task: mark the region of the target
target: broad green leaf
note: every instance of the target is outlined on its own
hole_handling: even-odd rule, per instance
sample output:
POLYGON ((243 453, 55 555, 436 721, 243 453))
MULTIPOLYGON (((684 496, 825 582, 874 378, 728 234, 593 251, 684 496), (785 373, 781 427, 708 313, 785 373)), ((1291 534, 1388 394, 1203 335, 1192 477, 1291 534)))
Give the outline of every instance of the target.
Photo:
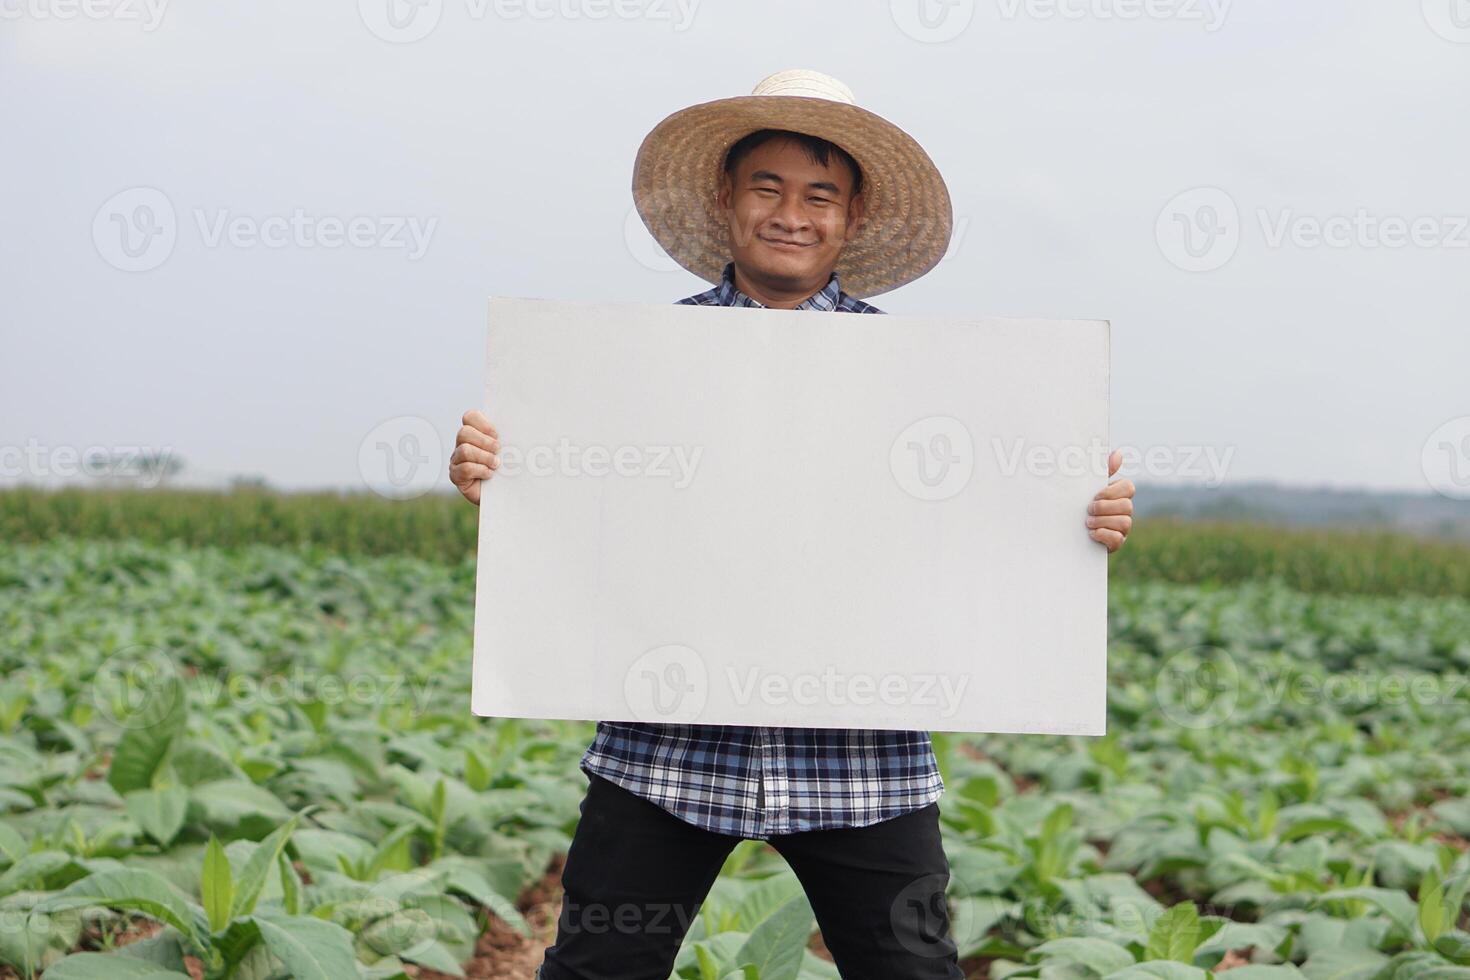
POLYGON ((1218 953, 1250 947, 1271 951, 1275 950, 1285 942, 1288 932, 1280 927, 1253 923, 1229 922, 1198 945, 1194 954, 1218 953))
POLYGON ((46 911, 99 905, 136 911, 172 926, 195 942, 199 942, 193 906, 168 881, 152 871, 123 868, 96 873, 74 883, 52 897, 38 904, 37 908, 46 911))
POLYGON ((263 947, 259 926, 254 918, 247 916, 231 919, 223 933, 213 936, 213 951, 218 953, 222 958, 227 972, 258 961, 263 947))
POLYGON ((175 838, 183 826, 188 806, 188 791, 182 786, 171 786, 136 790, 124 794, 128 813, 146 833, 161 845, 167 847, 175 838))
POLYGON ((170 669, 165 668, 154 671, 150 669, 145 683, 131 691, 131 695, 143 697, 142 702, 122 719, 126 727, 113 753, 107 777, 109 784, 120 794, 125 795, 132 791, 149 788, 153 778, 174 740, 183 730, 187 721, 186 695, 180 678, 170 669))
POLYGON ((1440 936, 1433 942, 1433 949, 1439 954, 1457 965, 1470 965, 1470 933, 1454 930, 1440 936))
POLYGON ((13 828, 7 823, 0 823, 0 863, 11 864, 20 860, 28 851, 28 847, 18 831, 13 828))
POLYGON ((1104 980, 1208 980, 1212 976, 1204 970, 1184 963, 1165 960, 1157 960, 1136 964, 1110 974, 1106 974, 1104 980))
POLYGON ((65 956, 68 951, 74 949, 82 932, 83 911, 75 909, 49 914, 36 911, 35 905, 46 897, 42 892, 22 892, 0 901, 0 921, 8 925, 0 930, 0 962, 13 966, 24 975, 32 975, 65 956))
POLYGON ((359 962, 359 980, 410 980, 401 961, 394 957, 385 957, 370 966, 359 962))
POLYGON ((458 962, 466 962, 474 957, 477 939, 482 931, 475 918, 458 897, 441 893, 427 896, 414 895, 411 900, 411 907, 424 911, 432 918, 435 928, 434 938, 458 962))
POLYGON ((734 915, 735 927, 747 931, 751 931, 782 905, 803 892, 800 882, 792 872, 772 876, 761 881, 744 896, 736 906, 734 915))
POLYGON ((530 936, 532 931, 530 926, 516 907, 514 902, 491 887, 486 878, 472 869, 462 866, 452 866, 446 881, 446 888, 463 895, 487 909, 523 935, 530 936))
POLYGON ((357 976, 357 966, 350 933, 338 925, 310 916, 281 916, 258 914, 253 917, 262 939, 271 952, 282 961, 293 980, 343 980, 357 976))
POLYGON ((1083 937, 1068 937, 1048 941, 1035 948, 1031 954, 1045 962, 1051 961, 1077 963, 1087 967, 1102 975, 1116 972, 1135 963, 1133 954, 1126 949, 1103 939, 1083 937))
POLYGON ((196 785, 190 789, 190 800, 202 813, 202 819, 210 828, 221 832, 232 831, 241 826, 258 824, 277 825, 291 816, 291 812, 280 799, 265 788, 244 780, 223 780, 196 785))
POLYGON ((63 870, 73 863, 73 858, 64 851, 47 850, 27 854, 0 875, 0 897, 24 890, 39 890, 51 876, 63 870))
POLYGON ((988 941, 988 934, 1001 921, 1016 911, 1017 903, 992 895, 974 895, 948 899, 951 908, 950 933, 961 958, 973 955, 988 941))
POLYGON ((416 867, 413 857, 411 846, 418 829, 412 825, 402 825, 389 832, 377 845, 367 870, 368 880, 374 880, 385 871, 406 872, 416 867))
POLYGON ((180 973, 188 973, 184 958, 184 952, 181 942, 181 936, 176 930, 166 928, 153 936, 124 945, 117 951, 120 955, 147 960, 157 966, 180 973))
POLYGON ((751 964, 758 968, 761 980, 795 980, 800 969, 802 955, 814 924, 812 911, 805 896, 801 895, 788 900, 752 931, 736 955, 737 965, 751 964))
POLYGON ((1434 953, 1416 950, 1411 950, 1399 954, 1391 959, 1378 975, 1378 980, 1470 980, 1470 968, 1450 964, 1434 953))
POLYGON ((190 974, 173 971, 147 960, 115 953, 80 952, 62 959, 48 969, 45 974, 46 980, 190 980, 190 974))
POLYGON ((1406 893, 1390 889, 1371 887, 1334 889, 1318 896, 1318 901, 1349 900, 1361 900, 1377 907, 1383 911, 1406 936, 1413 934, 1413 929, 1417 916, 1417 908, 1414 902, 1406 893))
POLYGON ((1388 957, 1374 950, 1357 947, 1347 946, 1326 949, 1313 953, 1301 967, 1303 974, 1312 980, 1373 980, 1388 961, 1388 957))
POLYGON ((398 955, 400 959, 415 963, 441 973, 457 977, 465 976, 462 968, 451 953, 442 943, 432 939, 421 943, 398 955))
POLYGON ((1193 902, 1185 901, 1177 904, 1165 911, 1155 922, 1150 931, 1145 954, 1145 960, 1166 960, 1187 964, 1192 962, 1194 950, 1198 944, 1201 928, 1198 911, 1193 902))
POLYGON ((1281 830, 1279 837, 1284 843, 1318 835, 1338 833, 1353 837, 1359 836, 1358 827, 1344 819, 1324 817, 1307 819, 1293 823, 1281 830))
POLYGON ((381 917, 364 928, 358 935, 358 940, 380 955, 402 955, 407 951, 434 939, 436 934, 436 925, 427 913, 417 908, 401 908, 381 917))

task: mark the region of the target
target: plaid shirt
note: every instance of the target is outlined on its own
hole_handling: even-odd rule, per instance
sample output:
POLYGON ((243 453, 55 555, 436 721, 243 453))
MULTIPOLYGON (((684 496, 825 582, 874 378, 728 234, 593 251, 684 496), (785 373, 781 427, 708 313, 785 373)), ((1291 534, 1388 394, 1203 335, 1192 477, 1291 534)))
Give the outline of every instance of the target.
MULTIPOLYGON (((628 723, 598 721, 595 739, 582 757, 580 767, 612 781, 687 822, 717 833, 755 839, 811 830, 866 826, 918 809, 939 798, 944 789, 928 732, 914 731, 628 723)), ((835 272, 825 287, 794 309, 832 312, 883 313, 880 309, 842 293, 835 272)), ((726 266, 720 285, 677 302, 684 305, 763 306, 735 288, 732 263, 726 266)))

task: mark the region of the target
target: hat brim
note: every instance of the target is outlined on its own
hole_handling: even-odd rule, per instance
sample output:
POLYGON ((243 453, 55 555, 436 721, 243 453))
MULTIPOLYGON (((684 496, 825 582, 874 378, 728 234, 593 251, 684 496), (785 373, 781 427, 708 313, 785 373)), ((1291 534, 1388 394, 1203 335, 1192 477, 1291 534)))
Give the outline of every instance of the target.
POLYGON ((938 263, 949 247, 953 218, 949 192, 937 168, 919 143, 894 124, 859 106, 820 98, 793 96, 742 96, 694 105, 669 115, 644 138, 635 160, 632 189, 637 211, 655 240, 684 268, 710 283, 718 283, 731 254, 727 222, 718 207, 717 196, 725 155, 735 142, 757 129, 782 129, 813 135, 841 145, 862 167, 865 216, 856 234, 844 245, 836 267, 844 292, 860 298, 884 293, 924 275, 938 263))

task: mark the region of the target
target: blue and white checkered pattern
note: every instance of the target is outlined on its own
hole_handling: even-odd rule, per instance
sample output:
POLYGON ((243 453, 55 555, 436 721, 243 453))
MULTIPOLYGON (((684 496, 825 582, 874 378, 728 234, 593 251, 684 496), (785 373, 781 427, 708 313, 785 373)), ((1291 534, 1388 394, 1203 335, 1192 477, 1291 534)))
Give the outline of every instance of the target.
MULTIPOLYGON (((945 792, 928 732, 918 731, 649 724, 600 721, 580 768, 608 779, 687 822, 718 833, 754 839, 811 830, 866 826, 927 806, 945 792)), ((794 309, 862 313, 884 312, 842 292, 835 272, 824 288, 794 309)), ((734 287, 732 262, 726 266, 720 285, 677 302, 684 305, 763 306, 734 287)))
MULTIPOLYGON (((811 310, 825 312, 867 313, 880 314, 884 311, 842 292, 837 273, 833 272, 825 287, 793 309, 800 310, 811 310)), ((734 262, 725 265, 721 282, 705 292, 677 301, 677 305, 735 306, 764 308, 762 304, 739 291, 734 284, 734 262)))

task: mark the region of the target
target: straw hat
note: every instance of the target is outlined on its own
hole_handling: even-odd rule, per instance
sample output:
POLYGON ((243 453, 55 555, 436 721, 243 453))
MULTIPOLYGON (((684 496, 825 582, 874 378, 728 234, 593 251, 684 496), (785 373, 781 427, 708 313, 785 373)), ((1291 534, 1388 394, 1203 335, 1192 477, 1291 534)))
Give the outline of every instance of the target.
POLYGON ((822 73, 798 69, 779 72, 760 81, 750 96, 727 98, 687 107, 665 118, 643 140, 635 162, 632 189, 637 211, 657 242, 683 267, 710 283, 718 283, 731 256, 727 223, 716 202, 725 154, 735 142, 754 131, 767 128, 788 130, 817 136, 842 146, 862 167, 866 213, 857 233, 843 248, 836 267, 844 291, 859 298, 886 292, 923 275, 937 264, 949 246, 953 209, 943 177, 919 143, 895 125, 856 104, 851 90, 840 81, 822 73))

